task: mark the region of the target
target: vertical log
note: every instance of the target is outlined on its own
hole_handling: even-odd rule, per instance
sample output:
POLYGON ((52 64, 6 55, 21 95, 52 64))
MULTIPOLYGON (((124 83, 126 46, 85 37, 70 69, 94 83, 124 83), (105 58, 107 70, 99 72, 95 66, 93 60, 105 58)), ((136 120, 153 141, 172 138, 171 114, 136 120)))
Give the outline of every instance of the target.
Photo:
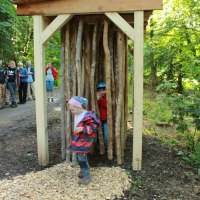
MULTIPOLYGON (((95 90, 96 92, 95 81, 95 71, 97 64, 97 59, 96 61, 97 55, 97 37, 98 23, 96 23, 94 27, 92 42, 92 60, 91 71, 90 78, 91 96, 91 104, 92 110, 96 111, 98 114, 99 117, 99 110, 96 102, 96 95, 95 90)), ((102 130, 100 126, 98 129, 99 144, 100 148, 100 154, 104 154, 104 148, 103 139, 102 130)))
POLYGON ((97 38, 97 32, 98 24, 96 23, 94 27, 93 35, 92 48, 92 58, 91 73, 90 79, 91 93, 91 104, 93 112, 95 110, 95 106, 96 94, 94 93, 95 89, 94 87, 95 85, 95 70, 97 61, 96 58, 96 54, 97 38))
POLYGON ((105 18, 104 23, 103 41, 103 45, 105 54, 105 70, 106 86, 106 90, 107 108, 107 116, 108 134, 108 159, 111 160, 113 159, 113 129, 112 112, 112 104, 111 89, 111 66, 110 53, 108 45, 108 25, 109 25, 107 20, 105 18))
POLYGON ((86 77, 85 75, 86 79, 86 91, 85 95, 88 100, 90 99, 90 75, 91 61, 90 63, 91 58, 90 53, 91 49, 90 36, 89 30, 89 26, 86 26, 85 29, 85 56, 84 54, 85 58, 85 63, 86 77))
POLYGON ((84 95, 81 93, 83 92, 82 88, 82 84, 81 84, 82 82, 81 77, 82 79, 82 74, 81 59, 82 45, 82 41, 83 25, 83 21, 84 20, 80 19, 78 29, 77 39, 76 48, 76 67, 77 71, 78 83, 78 95, 80 96, 84 95))
POLYGON ((122 161, 123 164, 124 160, 124 152, 125 144, 125 140, 124 133, 125 135, 124 126, 125 128, 124 121, 124 114, 125 110, 124 105, 124 93, 125 77, 125 37, 123 33, 122 36, 122 50, 121 54, 122 60, 122 72, 121 76, 122 82, 123 83, 121 87, 123 88, 122 91, 123 95, 122 93, 122 98, 121 102, 122 100, 121 116, 121 132, 120 130, 121 138, 121 149, 122 161))
POLYGON ((72 88, 72 96, 75 96, 76 94, 76 88, 77 84, 76 80, 77 80, 76 63, 76 35, 77 33, 76 28, 76 24, 74 24, 72 28, 72 40, 71 44, 72 54, 72 83, 73 81, 72 88))
POLYGON ((127 130, 128 114, 128 39, 129 38, 125 37, 125 81, 124 96, 124 110, 125 108, 124 113, 124 124, 125 126, 124 125, 125 136, 124 134, 125 138, 125 143, 126 145, 127 135, 127 130))
POLYGON ((64 26, 61 30, 61 96, 62 94, 61 99, 61 154, 62 160, 66 159, 66 108, 65 101, 66 97, 65 90, 66 92, 65 81, 65 47, 65 30, 64 26))
MULTIPOLYGON (((66 25, 65 40, 65 72, 66 91, 65 89, 66 95, 66 99, 70 99, 71 95, 70 88, 70 50, 69 33, 69 25, 70 24, 66 25)), ((66 132, 66 144, 67 148, 70 142, 72 130, 71 123, 71 118, 70 111, 67 110, 67 115, 66 132)), ((66 148, 66 161, 69 162, 70 162, 70 153, 66 148)))
MULTIPOLYGON (((123 100, 123 90, 124 80, 123 80, 120 78, 119 79, 119 89, 117 101, 116 117, 115 128, 116 145, 117 157, 117 162, 118 164, 122 164, 122 160, 121 147, 122 147, 120 134, 121 130, 121 126, 120 128, 121 122, 121 112, 123 100)), ((118 29, 117 41, 117 45, 118 45, 117 49, 118 63, 118 77, 119 77, 122 75, 123 71, 123 67, 122 50, 123 47, 122 42, 123 38, 122 40, 123 35, 121 31, 119 30, 118 29)))

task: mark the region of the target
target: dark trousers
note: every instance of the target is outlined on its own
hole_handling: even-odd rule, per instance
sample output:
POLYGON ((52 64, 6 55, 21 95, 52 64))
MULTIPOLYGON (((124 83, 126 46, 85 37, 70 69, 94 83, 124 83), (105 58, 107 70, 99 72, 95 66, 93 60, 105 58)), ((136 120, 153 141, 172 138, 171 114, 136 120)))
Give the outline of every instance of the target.
POLYGON ((19 91, 19 102, 24 103, 26 102, 27 94, 27 84, 28 86, 27 82, 20 82, 19 91))
POLYGON ((80 170, 82 171, 79 171, 83 174, 83 178, 86 179, 91 179, 90 171, 90 167, 87 159, 87 155, 85 155, 81 153, 77 153, 77 160, 80 167, 80 170))
POLYGON ((16 104, 16 88, 17 86, 15 82, 8 82, 7 85, 8 90, 9 89, 12 99, 12 104, 16 104))

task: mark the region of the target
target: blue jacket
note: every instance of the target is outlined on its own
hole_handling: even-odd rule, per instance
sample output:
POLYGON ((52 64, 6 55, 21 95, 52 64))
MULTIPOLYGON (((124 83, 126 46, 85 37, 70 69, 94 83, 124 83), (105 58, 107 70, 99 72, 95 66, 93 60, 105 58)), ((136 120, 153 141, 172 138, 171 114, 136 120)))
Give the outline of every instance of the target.
MULTIPOLYGON (((34 72, 35 74, 34 69, 34 67, 32 66, 30 66, 30 72, 34 73, 32 75, 33 81, 35 81, 35 77, 34 72)), ((28 66, 26 68, 28 71, 28 66)))
POLYGON ((23 68, 19 69, 19 74, 21 75, 20 78, 20 82, 27 82, 28 74, 28 72, 26 68, 23 68))

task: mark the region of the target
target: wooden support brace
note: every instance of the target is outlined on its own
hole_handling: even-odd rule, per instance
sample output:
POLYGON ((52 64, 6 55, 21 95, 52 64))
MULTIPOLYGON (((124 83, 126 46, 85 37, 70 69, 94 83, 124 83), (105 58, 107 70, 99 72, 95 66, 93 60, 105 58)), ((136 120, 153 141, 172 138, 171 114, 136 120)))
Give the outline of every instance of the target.
POLYGON ((72 14, 69 14, 65 15, 58 15, 50 24, 42 33, 41 38, 43 39, 41 39, 43 44, 45 44, 50 38, 51 37, 66 24, 73 16, 72 14))
POLYGON ((132 40, 134 40, 134 31, 133 27, 116 12, 108 12, 104 14, 123 32, 132 40))

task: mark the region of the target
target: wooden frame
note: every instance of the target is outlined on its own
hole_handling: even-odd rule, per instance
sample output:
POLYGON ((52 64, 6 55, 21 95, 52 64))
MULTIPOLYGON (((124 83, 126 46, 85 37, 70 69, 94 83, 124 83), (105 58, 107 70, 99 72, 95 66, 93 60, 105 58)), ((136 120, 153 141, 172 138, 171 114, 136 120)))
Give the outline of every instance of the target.
POLYGON ((99 13, 97 14, 102 14, 106 12, 130 13, 132 13, 135 11, 140 10, 146 11, 144 10, 151 10, 162 9, 162 0, 110 0, 109 2, 106 0, 100 0, 102 1, 96 0, 97 1, 91 0, 61 0, 47 1, 49 0, 43 1, 38 1, 38 3, 33 2, 33 0, 30 0, 28 5, 28 7, 26 3, 21 3, 23 2, 18 0, 18 5, 17 14, 22 15, 31 15, 56 16, 62 14, 94 14, 99 13))
MULTIPOLYGON (((43 166, 48 166, 49 160, 47 126, 47 113, 46 98, 45 77, 44 66, 45 54, 44 56, 45 48, 45 43, 53 36, 55 32, 59 30, 72 18, 74 14, 82 15, 85 14, 96 14, 97 18, 103 14, 104 14, 119 28, 131 39, 134 40, 134 66, 133 70, 134 74, 134 107, 133 111, 134 115, 133 148, 133 170, 141 170, 142 162, 142 132, 143 98, 143 54, 144 26, 152 10, 162 9, 162 0, 110 0, 108 4, 107 0, 96 1, 92 0, 56 0, 52 1, 48 0, 13 0, 17 5, 17 14, 22 15, 34 15, 34 52, 36 96, 36 111, 37 133, 38 156, 39 164, 43 166), (49 25, 45 27, 45 23, 44 16, 52 16, 56 17, 49 25), (131 16, 133 20, 129 21, 131 16), (134 24, 134 28, 130 24, 134 24), (128 16, 128 23, 126 20, 128 16), (127 17, 122 17, 123 15, 127 17)), ((66 113, 63 109, 61 116, 64 118, 66 113)), ((62 119, 62 128, 64 127, 65 119, 62 119)), ((86 15, 83 19, 90 18, 90 15, 86 15)), ((62 61, 66 58, 62 53, 62 61)), ((65 138, 64 133, 62 130, 62 138, 65 138)), ((64 63, 62 66, 62 70, 64 73, 64 63)), ((62 158, 64 158, 64 152, 62 152, 62 158)), ((62 48, 64 48, 64 44, 62 44, 62 48)), ((62 145, 66 144, 62 141, 62 145)), ((64 110, 64 105, 61 106, 64 110)), ((63 99, 63 104, 65 103, 63 99)))

